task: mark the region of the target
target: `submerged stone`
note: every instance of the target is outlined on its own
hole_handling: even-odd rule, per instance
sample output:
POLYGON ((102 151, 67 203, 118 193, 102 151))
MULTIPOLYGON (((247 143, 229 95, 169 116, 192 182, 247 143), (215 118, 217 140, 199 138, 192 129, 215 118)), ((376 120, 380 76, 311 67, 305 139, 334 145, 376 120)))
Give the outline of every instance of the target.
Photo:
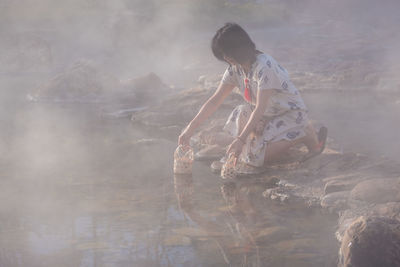
POLYGON ((348 198, 350 193, 350 191, 343 191, 341 192, 335 192, 324 196, 321 201, 321 207, 327 209, 331 212, 335 211, 342 210, 347 207, 348 198))

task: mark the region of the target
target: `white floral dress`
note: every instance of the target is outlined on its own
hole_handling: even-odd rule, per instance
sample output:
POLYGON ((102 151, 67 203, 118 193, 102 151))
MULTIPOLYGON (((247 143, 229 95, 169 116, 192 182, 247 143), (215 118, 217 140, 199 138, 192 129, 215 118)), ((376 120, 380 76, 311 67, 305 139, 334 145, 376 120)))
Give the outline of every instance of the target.
POLYGON ((304 129, 308 122, 307 113, 307 109, 298 91, 289 78, 288 72, 281 66, 270 56, 266 54, 259 54, 247 77, 241 66, 229 66, 226 70, 222 79, 222 83, 235 85, 239 90, 246 102, 246 104, 238 106, 234 109, 225 125, 224 130, 234 136, 238 136, 249 118, 255 106, 257 93, 258 90, 274 90, 275 92, 270 98, 264 116, 266 123, 261 130, 248 136, 239 159, 243 162, 256 167, 262 166, 264 162, 265 151, 270 143, 285 140, 292 141, 305 136, 304 129), (245 94, 246 82, 249 90, 245 94))

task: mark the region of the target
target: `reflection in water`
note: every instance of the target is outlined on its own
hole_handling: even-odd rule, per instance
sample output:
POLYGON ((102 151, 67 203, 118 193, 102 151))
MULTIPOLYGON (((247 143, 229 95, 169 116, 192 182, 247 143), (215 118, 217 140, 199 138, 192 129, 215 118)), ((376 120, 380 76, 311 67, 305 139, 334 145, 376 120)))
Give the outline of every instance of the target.
POLYGON ((234 223, 235 221, 235 232, 232 225, 228 224, 233 234, 236 233, 239 238, 239 242, 235 245, 237 245, 236 251, 241 251, 243 255, 243 265, 247 265, 248 255, 255 254, 255 263, 251 266, 260 266, 259 249, 254 237, 251 232, 247 228, 247 224, 254 224, 256 217, 256 211, 248 196, 249 191, 247 187, 237 186, 235 182, 231 181, 229 182, 225 182, 221 187, 221 191, 222 195, 226 202, 228 206, 228 212, 234 223))
POLYGON ((145 142, 136 141, 149 136, 134 128, 127 121, 101 120, 84 108, 35 105, 21 108, 23 120, 15 125, 13 140, 16 146, 3 156, 3 161, 13 163, 3 167, 4 176, 1 180, 0 231, 0 266, 139 266, 143 267, 166 266, 326 266, 327 256, 336 255, 337 250, 333 236, 335 220, 300 206, 275 204, 263 198, 262 193, 269 186, 268 177, 260 178, 237 179, 224 183, 205 166, 198 162, 193 163, 193 176, 172 176, 173 153, 177 143, 158 139, 149 139, 145 142))
POLYGON ((336 246, 331 232, 334 224, 327 222, 334 219, 311 210, 307 210, 300 205, 284 206, 280 204, 270 203, 261 197, 262 190, 272 185, 268 182, 254 178, 229 180, 223 183, 220 188, 226 206, 221 209, 221 213, 215 216, 202 213, 196 203, 195 191, 192 176, 174 175, 175 192, 182 212, 186 216, 205 232, 212 241, 216 243, 219 249, 220 255, 228 266, 335 266, 336 246))
POLYGON ((223 258, 226 263, 230 265, 230 260, 226 253, 224 244, 230 243, 231 240, 227 240, 228 236, 222 235, 223 232, 221 228, 216 222, 212 221, 208 218, 205 218, 196 208, 193 202, 193 195, 194 191, 193 186, 193 179, 191 175, 184 175, 174 174, 174 180, 175 192, 177 197, 179 206, 183 210, 184 215, 188 217, 206 232, 209 237, 216 243, 223 258))

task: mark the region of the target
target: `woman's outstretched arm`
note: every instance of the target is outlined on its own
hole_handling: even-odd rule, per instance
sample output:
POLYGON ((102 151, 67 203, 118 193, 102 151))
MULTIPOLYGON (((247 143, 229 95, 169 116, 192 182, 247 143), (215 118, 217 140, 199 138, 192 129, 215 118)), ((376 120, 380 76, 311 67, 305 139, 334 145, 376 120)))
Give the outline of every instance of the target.
POLYGON ((205 102, 201 108, 198 113, 188 125, 179 137, 178 143, 184 145, 188 145, 191 137, 194 133, 197 128, 209 117, 217 110, 224 100, 232 91, 235 86, 231 84, 220 83, 215 93, 205 102))

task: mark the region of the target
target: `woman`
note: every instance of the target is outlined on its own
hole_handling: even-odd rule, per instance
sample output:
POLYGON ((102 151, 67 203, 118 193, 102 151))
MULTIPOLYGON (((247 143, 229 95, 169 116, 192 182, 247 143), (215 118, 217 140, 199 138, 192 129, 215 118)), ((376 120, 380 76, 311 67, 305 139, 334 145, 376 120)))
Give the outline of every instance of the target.
POLYGON ((308 147, 311 156, 321 153, 325 145, 327 131, 325 127, 321 128, 318 139, 307 117, 307 109, 298 91, 290 80, 287 71, 276 62, 272 57, 257 50, 249 36, 238 24, 228 23, 218 30, 212 40, 212 51, 216 58, 229 64, 215 93, 207 100, 198 113, 185 129, 179 137, 179 144, 187 145, 194 132, 209 116, 215 112, 227 96, 237 87, 247 103, 236 107, 230 116, 224 128, 228 132, 232 134, 235 138, 228 148, 227 155, 234 153, 241 162, 255 167, 259 167, 277 158, 293 146, 302 142, 308 147))

